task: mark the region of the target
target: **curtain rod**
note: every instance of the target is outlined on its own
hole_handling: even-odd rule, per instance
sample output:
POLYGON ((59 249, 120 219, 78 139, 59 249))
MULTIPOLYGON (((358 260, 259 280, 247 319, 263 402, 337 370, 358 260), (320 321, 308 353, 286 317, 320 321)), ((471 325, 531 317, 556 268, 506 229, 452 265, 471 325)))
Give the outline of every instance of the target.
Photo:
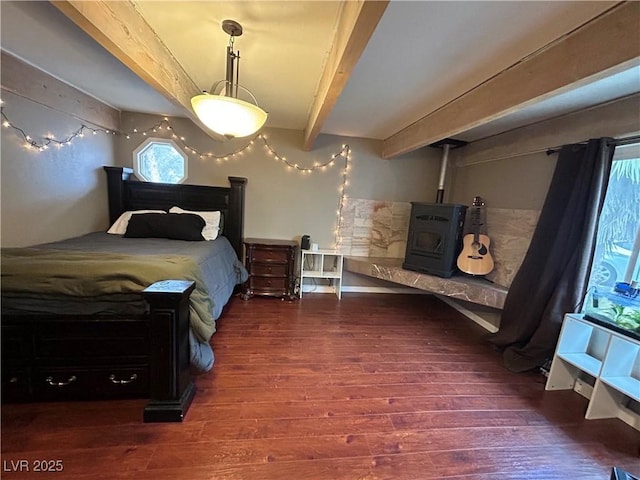
MULTIPOLYGON (((631 144, 640 142, 640 135, 636 135, 632 136, 616 139, 612 139, 609 143, 610 146, 618 146, 631 144)), ((547 155, 550 155, 559 151, 561 147, 554 147, 547 149, 547 155)), ((588 142, 584 141, 582 142, 576 142, 579 144, 584 144, 588 142)))
POLYGON ((631 144, 640 142, 640 135, 634 135, 632 136, 626 137, 618 139, 612 139, 614 140, 610 143, 615 146, 631 144))
POLYGON ((531 155, 545 152, 549 155, 557 151, 562 147, 558 146, 553 148, 557 149, 555 150, 552 148, 542 148, 519 153, 509 154, 503 155, 499 157, 493 157, 485 159, 472 162, 464 163, 456 166, 460 167, 464 167, 487 163, 508 159, 531 155))
MULTIPOLYGON (((457 166, 463 167, 486 163, 524 156, 546 152, 547 155, 551 155, 558 152, 563 146, 556 146, 554 147, 542 148, 514 154, 509 154, 498 157, 494 157, 474 162, 465 163, 457 166)), ((625 137, 618 139, 613 139, 610 145, 620 146, 640 142, 640 135, 635 135, 633 136, 625 137)), ((585 141, 583 142, 575 142, 572 144, 583 144, 588 143, 585 141)))

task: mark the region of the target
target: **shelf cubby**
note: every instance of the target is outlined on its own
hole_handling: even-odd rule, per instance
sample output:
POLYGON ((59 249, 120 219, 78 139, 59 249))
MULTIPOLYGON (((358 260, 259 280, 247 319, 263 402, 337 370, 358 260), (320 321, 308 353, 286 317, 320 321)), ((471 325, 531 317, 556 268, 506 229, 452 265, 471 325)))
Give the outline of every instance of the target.
POLYGON ((333 291, 340 300, 341 296, 341 289, 343 266, 343 255, 337 251, 331 250, 302 250, 302 254, 300 266, 300 299, 303 295, 304 283, 304 279, 325 279, 329 280, 333 291))
POLYGON ((628 401, 640 402, 640 341, 586 320, 581 314, 566 314, 546 385, 545 390, 556 390, 577 389, 577 382, 584 373, 594 377, 595 381, 585 416, 586 419, 620 418, 635 428, 640 430, 640 417, 626 408, 628 401), (602 351, 602 359, 595 353, 596 349, 602 351), (594 343, 599 343, 600 348, 594 348, 594 343))

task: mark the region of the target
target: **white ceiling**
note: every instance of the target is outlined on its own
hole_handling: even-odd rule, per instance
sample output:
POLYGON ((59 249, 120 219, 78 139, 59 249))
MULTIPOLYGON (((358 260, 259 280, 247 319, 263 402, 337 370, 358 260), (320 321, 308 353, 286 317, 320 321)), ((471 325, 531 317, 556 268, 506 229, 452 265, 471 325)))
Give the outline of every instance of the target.
MULTIPOLYGON (((322 129, 322 133, 384 139, 454 99, 611 7, 617 2, 539 1, 462 2, 391 1, 322 129)), ((224 56, 229 37, 221 30, 222 19, 233 18, 243 25, 245 33, 234 42, 241 54, 240 82, 254 93, 262 107, 269 111, 268 127, 305 129, 320 77, 333 41, 341 2, 325 1, 136 1, 134 5, 198 86, 205 91, 224 76, 224 56)), ((47 2, 23 2, 1 1, 0 5, 2 49, 120 110, 186 117, 185 111, 158 94, 47 2)), ((640 66, 538 103, 518 112, 462 134, 456 137, 471 141, 547 118, 553 117, 640 91, 640 66)))
POLYGON ((610 7, 614 2, 578 2, 502 1, 494 2, 472 1, 427 2, 397 1, 391 3, 385 13, 323 130, 327 133, 343 134, 374 138, 386 138, 476 86, 610 7))

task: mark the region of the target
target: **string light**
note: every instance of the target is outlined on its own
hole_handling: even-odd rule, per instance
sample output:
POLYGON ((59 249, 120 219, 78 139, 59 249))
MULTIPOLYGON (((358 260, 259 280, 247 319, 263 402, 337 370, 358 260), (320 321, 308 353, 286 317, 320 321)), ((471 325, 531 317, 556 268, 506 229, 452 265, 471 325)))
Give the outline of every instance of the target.
POLYGON ((335 232, 335 250, 341 251, 343 240, 341 232, 344 205, 347 198, 346 191, 346 187, 348 184, 348 173, 350 169, 349 161, 351 160, 351 153, 350 148, 347 144, 343 145, 340 154, 344 156, 345 162, 342 177, 342 183, 340 187, 339 205, 337 213, 337 226, 335 232))
MULTIPOLYGON (((317 171, 324 172, 335 165, 337 159, 341 158, 345 160, 341 184, 338 189, 339 193, 338 207, 336 213, 336 227, 334 231, 334 248, 340 252, 343 244, 342 229, 343 211, 347 199, 346 188, 349 184, 348 178, 350 170, 351 152, 349 145, 344 144, 339 152, 335 153, 325 162, 314 161, 313 166, 305 167, 291 161, 285 156, 280 155, 273 146, 269 143, 267 135, 263 133, 258 134, 245 145, 231 152, 224 154, 216 154, 212 152, 202 152, 187 143, 186 137, 177 135, 174 131, 172 135, 173 140, 180 144, 183 149, 202 159, 213 159, 219 162, 234 160, 243 155, 245 150, 250 150, 257 140, 261 142, 268 156, 283 164, 287 171, 296 171, 304 175, 317 171)), ((164 127, 168 130, 173 131, 166 117, 161 122, 142 132, 134 129, 133 134, 128 134, 127 139, 132 135, 140 135, 164 127)))
POLYGON ((345 162, 342 174, 342 181, 339 187, 339 198, 336 223, 334 248, 340 250, 342 244, 341 225, 343 218, 342 214, 347 196, 345 187, 349 185, 348 176, 350 168, 351 152, 349 145, 345 144, 338 153, 334 154, 324 163, 316 161, 309 168, 291 161, 277 152, 270 144, 266 135, 262 133, 258 134, 245 145, 231 152, 221 155, 210 152, 202 152, 187 143, 186 137, 177 135, 166 117, 159 122, 145 130, 139 130, 135 128, 130 132, 118 132, 96 127, 92 127, 82 124, 80 128, 64 139, 60 140, 56 139, 53 134, 48 134, 39 141, 34 139, 22 129, 12 124, 1 106, 2 124, 6 128, 11 128, 22 137, 27 148, 42 151, 47 150, 51 144, 59 148, 71 145, 74 140, 83 138, 86 131, 91 131, 94 135, 101 133, 112 135, 123 135, 127 140, 137 135, 147 137, 149 133, 156 133, 164 129, 171 134, 171 138, 175 141, 182 144, 184 150, 202 159, 213 159, 218 163, 235 159, 243 155, 245 150, 250 150, 257 140, 261 141, 267 154, 283 164, 287 170, 297 171, 302 174, 309 174, 319 170, 323 172, 335 164, 337 158, 344 158, 345 162))
POLYGON ((47 150, 50 145, 54 145, 59 148, 71 144, 71 142, 77 138, 84 138, 84 131, 91 131, 95 136, 98 132, 108 134, 116 134, 116 132, 100 128, 94 128, 83 124, 81 127, 66 138, 62 140, 58 140, 52 135, 45 136, 40 141, 36 140, 25 132, 23 129, 12 124, 4 112, 4 107, 0 111, 3 120, 2 125, 6 128, 11 128, 20 135, 23 139, 26 147, 30 149, 35 149, 41 151, 47 150))

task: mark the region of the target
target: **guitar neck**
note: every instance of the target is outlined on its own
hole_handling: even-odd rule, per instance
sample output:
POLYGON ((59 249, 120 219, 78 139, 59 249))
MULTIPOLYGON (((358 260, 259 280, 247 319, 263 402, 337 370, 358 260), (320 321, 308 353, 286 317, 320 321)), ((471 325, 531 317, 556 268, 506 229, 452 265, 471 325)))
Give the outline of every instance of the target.
POLYGON ((483 206, 474 206, 471 217, 472 223, 470 231, 473 233, 475 242, 479 242, 479 234, 484 233, 483 229, 484 225, 484 215, 483 206))

